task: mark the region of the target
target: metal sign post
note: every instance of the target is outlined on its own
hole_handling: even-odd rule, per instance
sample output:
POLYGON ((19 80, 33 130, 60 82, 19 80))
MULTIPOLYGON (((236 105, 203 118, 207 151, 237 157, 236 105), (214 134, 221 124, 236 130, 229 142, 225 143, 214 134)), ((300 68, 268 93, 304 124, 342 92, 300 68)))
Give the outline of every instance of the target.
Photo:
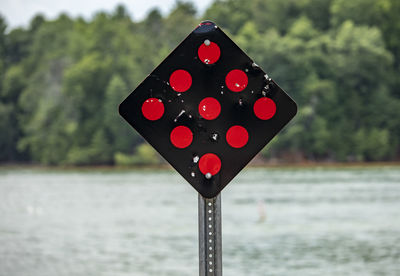
POLYGON ((120 104, 119 111, 122 117, 135 129, 176 169, 199 194, 199 234, 200 276, 222 275, 221 229, 221 191, 264 147, 296 114, 297 107, 294 101, 251 59, 217 26, 212 22, 206 21, 199 24, 133 92, 120 104))
POLYGON ((222 276, 222 244, 221 221, 221 194, 209 199, 205 198, 199 194, 198 199, 199 229, 199 276, 206 276, 211 275, 222 276))

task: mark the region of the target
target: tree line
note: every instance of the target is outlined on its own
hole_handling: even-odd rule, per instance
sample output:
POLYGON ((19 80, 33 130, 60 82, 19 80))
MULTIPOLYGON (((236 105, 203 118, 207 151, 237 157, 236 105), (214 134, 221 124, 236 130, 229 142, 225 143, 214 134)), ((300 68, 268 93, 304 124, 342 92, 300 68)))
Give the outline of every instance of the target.
POLYGON ((164 15, 157 9, 152 9, 144 20, 133 20, 124 6, 120 5, 110 12, 99 12, 90 19, 76 18, 63 14, 52 20, 36 14, 27 27, 8 28, 5 18, 0 15, 0 163, 20 162, 53 165, 150 164, 159 163, 159 157, 117 114, 117 106, 201 20, 208 19, 215 22, 285 90, 295 99, 299 107, 299 114, 263 151, 261 156, 267 159, 289 160, 370 161, 399 160, 400 153, 400 4, 397 0, 215 0, 203 14, 199 14, 191 3, 178 1, 168 15, 164 15))

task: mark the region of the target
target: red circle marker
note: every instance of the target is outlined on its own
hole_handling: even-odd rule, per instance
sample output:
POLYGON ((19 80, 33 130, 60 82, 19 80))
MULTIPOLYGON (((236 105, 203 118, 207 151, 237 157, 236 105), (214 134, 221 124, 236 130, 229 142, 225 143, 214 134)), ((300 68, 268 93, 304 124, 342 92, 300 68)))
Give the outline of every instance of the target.
POLYGON ((215 43, 213 42, 207 41, 208 46, 207 44, 206 46, 206 42, 203 43, 199 46, 198 51, 198 56, 201 61, 206 64, 212 64, 216 62, 219 59, 220 55, 220 50, 219 46, 215 43))
POLYGON ((188 90, 191 86, 192 82, 192 78, 189 72, 188 72, 184 70, 180 69, 175 71, 170 75, 169 81, 171 88, 177 92, 184 92, 188 90))
POLYGON ((207 153, 202 156, 199 161, 199 168, 201 172, 205 175, 208 173, 212 174, 210 175, 214 175, 216 174, 220 171, 221 167, 221 161, 218 156, 212 153, 207 153))
POLYGON ((243 90, 247 87, 248 82, 248 78, 245 72, 241 71, 243 70, 234 69, 228 73, 225 79, 226 84, 229 89, 234 92, 239 92, 243 90))
POLYGON ((185 148, 189 146, 192 143, 193 139, 193 134, 191 130, 188 127, 184 126, 176 126, 171 132, 170 136, 170 140, 173 145, 178 148, 185 148))
POLYGON ((257 117, 262 120, 267 120, 273 117, 276 112, 276 106, 275 102, 272 99, 265 97, 258 99, 255 103, 253 107, 254 112, 256 116, 257 117))
POLYGON ((247 131, 244 127, 237 125, 230 127, 226 134, 226 139, 227 141, 230 146, 236 148, 240 148, 246 145, 248 141, 249 137, 249 135, 247 131))
POLYGON ((164 105, 160 99, 154 98, 148 98, 142 105, 142 113, 145 118, 149 120, 154 121, 159 119, 163 116, 164 112, 164 105))
POLYGON ((221 111, 221 107, 219 102, 215 98, 209 97, 207 97, 202 100, 199 105, 198 109, 200 114, 204 119, 208 120, 212 120, 218 117, 221 111))

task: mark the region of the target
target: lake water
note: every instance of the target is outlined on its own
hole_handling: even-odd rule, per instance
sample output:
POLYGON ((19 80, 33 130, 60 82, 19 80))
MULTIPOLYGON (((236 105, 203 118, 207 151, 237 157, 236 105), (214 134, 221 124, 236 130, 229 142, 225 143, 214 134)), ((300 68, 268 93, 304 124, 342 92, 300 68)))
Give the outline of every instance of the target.
MULTIPOLYGON (((198 275, 197 210, 197 195, 194 189, 173 171, 75 171, 13 170, 0 169, 0 276, 100 276, 104 275, 139 276, 151 275, 164 276, 198 275)), ((272 275, 316 275, 320 276, 341 275, 400 275, 400 166, 360 169, 250 169, 241 173, 222 193, 223 231, 223 268, 225 276, 272 275), (264 212, 267 219, 261 219, 264 212)))

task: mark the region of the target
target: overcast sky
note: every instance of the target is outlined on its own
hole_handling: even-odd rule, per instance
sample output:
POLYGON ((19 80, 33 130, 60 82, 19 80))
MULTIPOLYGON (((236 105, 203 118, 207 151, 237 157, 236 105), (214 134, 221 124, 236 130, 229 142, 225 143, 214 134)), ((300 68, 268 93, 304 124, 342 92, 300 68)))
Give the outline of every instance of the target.
MULTIPOLYGON (((66 12, 71 16, 75 17, 79 15, 89 18, 97 11, 101 10, 105 10, 109 11, 114 9, 117 4, 121 3, 126 6, 134 20, 139 20, 144 18, 149 10, 154 7, 158 7, 164 14, 169 12, 176 0, 119 0, 41 0, 0 0, 0 14, 6 18, 9 27, 26 26, 30 20, 35 14, 40 13, 44 14, 48 18, 54 18, 62 12, 66 12)), ((213 0, 192 0, 198 11, 203 12, 213 0)))

